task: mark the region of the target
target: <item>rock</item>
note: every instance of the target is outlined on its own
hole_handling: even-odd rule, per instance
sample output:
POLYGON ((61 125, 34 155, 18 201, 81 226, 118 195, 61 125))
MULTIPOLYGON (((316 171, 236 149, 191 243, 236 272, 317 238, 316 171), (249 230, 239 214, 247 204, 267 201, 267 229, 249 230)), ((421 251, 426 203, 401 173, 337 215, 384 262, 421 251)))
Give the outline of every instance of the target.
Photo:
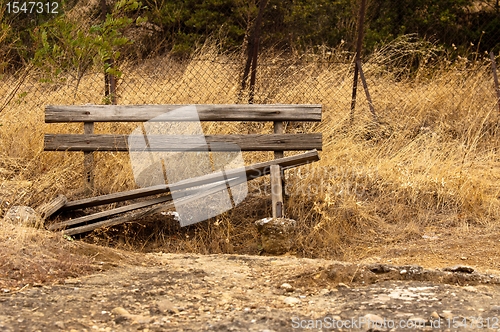
POLYGON ((293 242, 292 234, 296 224, 295 220, 284 218, 265 218, 255 222, 259 233, 261 237, 262 247, 264 252, 275 255, 280 255, 286 253, 292 248, 293 242))
POLYGON ((113 309, 112 308, 111 313, 112 313, 118 316, 123 316, 127 317, 131 315, 130 314, 127 310, 122 307, 117 307, 113 309))
POLYGON ((30 207, 26 206, 12 206, 6 213, 3 220, 12 224, 17 225, 28 227, 34 227, 39 228, 42 224, 42 220, 39 214, 35 210, 30 207))
POLYGON ((293 305, 300 304, 301 302, 301 300, 295 297, 287 297, 282 301, 286 304, 289 305, 293 305))
POLYGON ((491 307, 491 311, 495 312, 500 313, 500 307, 499 305, 495 305, 491 307))
POLYGON ((293 292, 294 288, 289 284, 288 283, 284 283, 279 287, 282 289, 288 292, 293 292))
POLYGON ((467 266, 458 265, 451 267, 447 267, 442 270, 449 272, 453 272, 458 273, 456 272, 465 273, 472 273, 474 272, 474 268, 467 266))
POLYGON ((439 315, 442 319, 451 320, 455 317, 454 316, 451 311, 445 310, 439 315))
POLYGON ((431 313, 430 317, 434 320, 440 319, 440 318, 439 314, 435 311, 431 313))
POLYGON ((61 330, 65 329, 65 325, 64 322, 60 321, 57 321, 53 324, 60 329, 63 329, 61 330))
POLYGON ((395 270, 395 269, 393 266, 385 264, 369 264, 371 265, 367 265, 368 270, 376 274, 381 274, 388 273, 395 270))

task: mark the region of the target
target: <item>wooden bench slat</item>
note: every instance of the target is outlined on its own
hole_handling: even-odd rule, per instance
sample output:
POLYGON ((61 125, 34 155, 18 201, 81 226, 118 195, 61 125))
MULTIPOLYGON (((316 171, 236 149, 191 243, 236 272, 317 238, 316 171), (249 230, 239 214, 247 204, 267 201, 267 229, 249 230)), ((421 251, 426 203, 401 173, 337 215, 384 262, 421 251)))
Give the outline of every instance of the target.
MULTIPOLYGON (((259 134, 237 135, 208 135, 204 136, 212 151, 228 151, 228 146, 217 144, 210 145, 212 143, 230 143, 237 144, 241 149, 241 151, 270 151, 322 149, 322 134, 318 133, 310 134, 259 134)), ((75 134, 45 134, 45 151, 129 151, 128 144, 129 135, 101 135, 93 134, 89 135, 75 134)), ((207 151, 207 146, 198 144, 203 136, 155 135, 148 135, 148 140, 151 147, 150 151, 207 151)), ((139 140, 143 140, 142 136, 138 136, 139 140)))
MULTIPOLYGON (((60 106, 48 105, 45 109, 45 123, 51 123, 74 122, 145 122, 171 111, 188 105, 83 105, 79 106, 67 105, 60 106)), ((317 122, 321 121, 322 105, 302 105, 268 104, 261 105, 257 104, 230 104, 228 105, 195 105, 198 112, 200 121, 308 121, 317 122)), ((171 121, 192 121, 192 119, 185 117, 182 114, 175 118, 169 116, 171 121)))
MULTIPOLYGON (((165 204, 140 211, 130 213, 132 214, 117 217, 102 221, 99 221, 88 225, 67 229, 62 231, 62 234, 71 235, 80 234, 86 232, 88 232, 101 227, 109 227, 128 222, 138 220, 146 216, 163 211, 202 199, 208 196, 221 191, 226 190, 228 186, 234 186, 243 183, 248 180, 243 177, 238 177, 230 180, 225 183, 217 184, 206 190, 197 191, 190 195, 176 200, 176 202, 166 202, 165 204)), ((265 175, 263 173, 259 176, 265 175)))

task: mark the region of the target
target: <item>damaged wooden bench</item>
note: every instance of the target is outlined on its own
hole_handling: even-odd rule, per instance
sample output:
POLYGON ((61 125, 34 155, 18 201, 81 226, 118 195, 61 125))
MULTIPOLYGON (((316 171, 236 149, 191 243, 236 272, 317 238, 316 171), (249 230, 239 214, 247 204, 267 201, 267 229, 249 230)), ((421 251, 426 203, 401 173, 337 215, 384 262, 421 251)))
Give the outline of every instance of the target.
MULTIPOLYGON (((195 105, 200 122, 245 121, 274 122, 274 132, 269 134, 251 134, 205 135, 205 139, 211 151, 218 151, 221 142, 235 144, 243 151, 273 151, 276 161, 283 160, 285 151, 305 151, 322 149, 322 133, 298 133, 288 134, 284 132, 284 122, 321 122, 322 109, 320 105, 287 105, 281 104, 259 105, 240 105, 195 105)), ((84 153, 84 184, 89 188, 93 188, 94 168, 94 151, 129 151, 128 140, 129 135, 94 134, 94 122, 146 122, 186 105, 86 105, 84 106, 45 106, 45 123, 70 123, 79 122, 84 124, 84 134, 44 134, 44 151, 72 151, 84 153)), ((271 173, 273 209, 273 217, 283 216, 283 196, 284 180, 283 171, 287 168, 287 164, 270 162, 261 170, 263 175, 271 173)), ((182 140, 171 140, 166 144, 162 142, 161 151, 177 151, 185 149, 190 140, 184 136, 182 140)), ((131 197, 136 198, 170 191, 163 187, 158 191, 156 187, 137 189, 137 191, 146 191, 148 195, 131 197)), ((164 197, 148 203, 134 203, 137 208, 166 202, 168 198, 164 197)), ((60 209, 75 209, 78 205, 67 201, 60 209)), ((310 162, 320 159, 315 151, 305 161, 310 162)), ((180 114, 170 121, 192 121, 180 114)), ((190 194, 186 194, 186 199, 201 196, 192 188, 190 194)), ((104 196, 110 196, 111 202, 115 202, 119 193, 104 196)), ((249 179, 233 178, 235 183, 249 179)), ((116 210, 110 214, 99 216, 103 218, 116 214, 116 210)), ((221 190, 216 184, 209 191, 221 190)), ((109 200, 99 198, 95 198, 100 202, 109 200)), ((124 207, 117 214, 128 209, 124 207)), ((302 160, 296 165, 305 164, 302 160)), ((82 219, 81 223, 91 221, 82 219)), ((197 151, 190 146, 190 151, 197 151)))

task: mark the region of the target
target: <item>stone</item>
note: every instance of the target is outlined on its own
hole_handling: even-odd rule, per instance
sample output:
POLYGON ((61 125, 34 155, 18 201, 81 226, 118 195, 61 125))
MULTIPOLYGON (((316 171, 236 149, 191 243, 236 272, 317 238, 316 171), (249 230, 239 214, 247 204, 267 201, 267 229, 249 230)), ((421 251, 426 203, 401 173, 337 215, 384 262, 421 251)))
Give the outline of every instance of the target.
POLYGON ((444 309, 440 316, 442 319, 451 320, 455 317, 454 316, 451 311, 445 310, 444 309))
POLYGON ((112 308, 111 313, 112 313, 118 316, 130 316, 130 314, 127 310, 122 307, 117 307, 113 309, 112 308))
POLYGON ((289 305, 293 305, 300 304, 301 302, 301 300, 295 297, 287 297, 282 301, 286 304, 289 305))
POLYGON ((33 227, 40 228, 42 224, 42 220, 39 214, 35 210, 30 207, 26 206, 12 206, 6 213, 4 217, 4 221, 16 225, 27 227, 33 227))
POLYGON ((449 272, 462 273, 472 273, 474 272, 474 268, 467 266, 459 265, 458 265, 451 267, 447 267, 442 270, 449 272))
POLYGON ((255 222, 256 225, 261 238, 262 248, 264 252, 274 255, 280 255, 290 251, 293 245, 293 238, 292 236, 296 225, 296 221, 292 219, 282 218, 265 218, 255 222))
POLYGON ((60 329, 65 329, 65 325, 64 322, 60 321, 57 321, 53 324, 60 329))
POLYGON ((500 313, 500 305, 494 305, 491 307, 491 311, 498 313, 500 313))
POLYGON ((294 289, 293 288, 289 283, 284 283, 279 287, 282 289, 288 292, 293 292, 294 289))

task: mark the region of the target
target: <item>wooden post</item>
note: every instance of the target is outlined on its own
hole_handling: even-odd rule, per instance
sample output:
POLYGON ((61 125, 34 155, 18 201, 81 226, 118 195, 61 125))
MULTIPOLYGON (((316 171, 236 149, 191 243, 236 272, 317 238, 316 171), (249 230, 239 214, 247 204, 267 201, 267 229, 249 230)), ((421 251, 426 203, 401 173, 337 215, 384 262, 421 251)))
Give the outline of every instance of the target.
MULTIPOLYGON (((84 181, 85 187, 87 191, 94 191, 94 156, 93 152, 84 152, 84 181)), ((94 133, 94 122, 84 122, 84 134, 86 135, 94 133)))
POLYGON ((281 175, 281 170, 279 165, 272 165, 270 170, 271 184, 272 211, 272 218, 279 218, 283 217, 284 213, 283 208, 283 201, 281 175))

